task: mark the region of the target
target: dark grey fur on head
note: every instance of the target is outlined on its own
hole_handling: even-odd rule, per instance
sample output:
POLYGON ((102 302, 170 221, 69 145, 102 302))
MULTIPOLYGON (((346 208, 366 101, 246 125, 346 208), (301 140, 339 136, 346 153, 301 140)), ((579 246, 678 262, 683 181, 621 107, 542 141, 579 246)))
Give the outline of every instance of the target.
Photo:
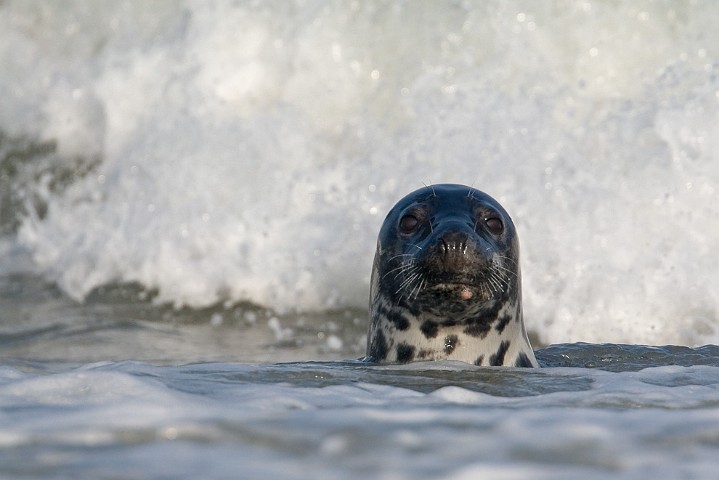
POLYGON ((515 228, 510 217, 498 202, 483 192, 463 185, 444 184, 422 188, 406 196, 391 209, 381 227, 372 271, 367 359, 378 363, 403 363, 426 360, 457 360, 480 365, 531 367, 538 366, 523 324, 521 298, 521 277, 519 261, 519 244, 515 228))

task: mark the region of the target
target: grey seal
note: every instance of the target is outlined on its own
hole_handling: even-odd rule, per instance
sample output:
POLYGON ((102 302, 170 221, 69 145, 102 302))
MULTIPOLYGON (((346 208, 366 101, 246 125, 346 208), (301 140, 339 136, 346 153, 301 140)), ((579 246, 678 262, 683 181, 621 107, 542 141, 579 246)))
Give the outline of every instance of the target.
POLYGON ((483 366, 539 367, 523 323, 518 235, 510 216, 498 202, 485 193, 465 185, 443 184, 422 188, 405 196, 389 211, 380 230, 371 278, 369 310, 370 318, 366 356, 367 361, 379 363, 406 363, 414 361, 455 360, 483 366))

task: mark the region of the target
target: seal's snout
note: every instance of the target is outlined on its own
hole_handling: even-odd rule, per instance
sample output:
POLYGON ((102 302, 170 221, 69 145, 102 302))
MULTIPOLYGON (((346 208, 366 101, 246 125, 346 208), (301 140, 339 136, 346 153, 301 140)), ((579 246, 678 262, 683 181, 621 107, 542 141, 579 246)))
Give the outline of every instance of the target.
POLYGON ((440 236, 438 244, 439 252, 443 257, 448 258, 457 255, 463 255, 466 251, 468 239, 467 233, 460 231, 450 231, 440 236))
POLYGON ((471 255, 473 248, 472 240, 469 233, 461 229, 453 228, 439 234, 435 246, 435 256, 438 262, 440 270, 450 273, 458 273, 465 270, 469 261, 468 254, 471 255))

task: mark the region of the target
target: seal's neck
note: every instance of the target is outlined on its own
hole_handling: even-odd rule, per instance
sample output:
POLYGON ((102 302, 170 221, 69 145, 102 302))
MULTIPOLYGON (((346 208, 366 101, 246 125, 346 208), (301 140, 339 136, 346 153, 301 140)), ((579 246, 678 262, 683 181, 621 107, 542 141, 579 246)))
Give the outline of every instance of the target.
POLYGON ((443 317, 425 312, 416 315, 401 306, 391 305, 376 297, 370 306, 371 314, 367 354, 372 360, 382 363, 405 363, 413 361, 438 360, 454 360, 484 366, 505 366, 534 367, 538 365, 523 325, 521 301, 518 297, 516 303, 505 302, 498 307, 479 311, 475 316, 461 318, 443 317))

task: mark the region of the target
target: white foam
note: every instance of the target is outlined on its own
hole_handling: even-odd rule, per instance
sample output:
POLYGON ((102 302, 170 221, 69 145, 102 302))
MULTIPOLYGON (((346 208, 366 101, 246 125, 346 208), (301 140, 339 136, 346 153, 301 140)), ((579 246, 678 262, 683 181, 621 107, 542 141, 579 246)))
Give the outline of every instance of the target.
MULTIPOLYGON (((510 381, 527 396, 506 397, 471 391, 451 385, 451 374, 443 378, 447 386, 427 394, 396 386, 366 383, 369 371, 350 366, 203 364, 169 368, 131 362, 105 363, 36 374, 6 368, 0 372, 0 406, 13 415, 0 415, 0 446, 14 451, 0 467, 1 472, 15 473, 46 468, 82 477, 87 471, 109 477, 129 470, 144 478, 196 472, 203 478, 228 478, 239 472, 253 472, 253 477, 296 478, 296 471, 313 471, 313 478, 353 478, 381 477, 406 478, 475 478, 471 475, 497 474, 499 478, 575 478, 641 478, 649 472, 653 478, 714 478, 716 458, 715 439, 719 417, 716 405, 717 367, 658 367, 635 372, 612 373, 593 369, 550 368, 542 370, 549 386, 567 376, 585 382, 587 391, 570 381, 554 393, 537 393, 519 371, 496 370, 495 381, 510 381), (320 376, 301 376, 304 367, 320 376)), ((439 377, 414 376, 416 388, 426 388, 439 377)), ((490 387, 494 382, 489 376, 475 384, 481 389, 490 387)))
POLYGON ((280 311, 365 306, 374 241, 384 214, 397 199, 423 183, 467 182, 497 197, 513 215, 522 239, 526 323, 547 342, 573 341, 692 344, 719 341, 717 330, 719 226, 717 124, 717 9, 651 5, 584 3, 559 14, 550 4, 483 3, 454 8, 439 3, 416 6, 373 3, 311 5, 285 3, 236 6, 220 2, 151 5, 129 1, 94 9, 78 4, 5 2, 0 8, 3 107, 0 111, 0 130, 57 141, 62 159, 102 157, 98 169, 60 194, 51 196, 46 219, 25 218, 17 241, 32 254, 37 267, 76 300, 103 283, 136 281, 159 291, 158 301, 198 307, 225 300, 249 300, 280 311))

